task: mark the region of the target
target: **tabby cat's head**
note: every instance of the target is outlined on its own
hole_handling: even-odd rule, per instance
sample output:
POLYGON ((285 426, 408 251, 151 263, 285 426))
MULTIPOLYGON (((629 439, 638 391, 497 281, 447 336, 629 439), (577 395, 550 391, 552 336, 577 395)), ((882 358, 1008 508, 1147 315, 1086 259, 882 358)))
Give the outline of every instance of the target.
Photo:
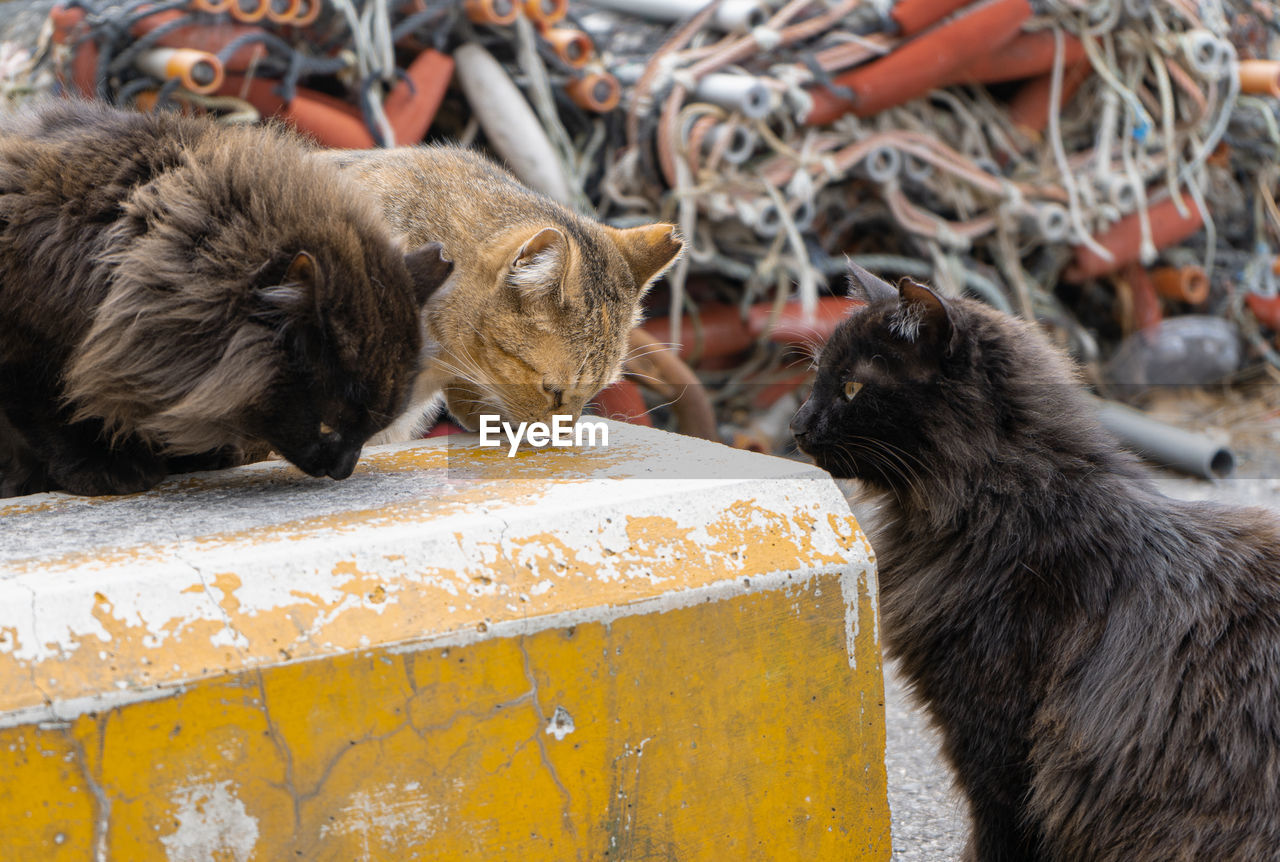
POLYGON ((514 231, 497 239, 483 253, 467 303, 445 304, 428 319, 429 330, 441 346, 435 364, 450 375, 443 389, 451 415, 474 431, 481 414, 498 414, 508 421, 546 421, 551 415, 579 416, 590 399, 605 386, 618 379, 629 332, 638 321, 640 301, 651 282, 676 258, 683 246, 670 225, 657 224, 621 231, 598 224, 564 223, 514 231))
POLYGON ((417 146, 385 150, 320 152, 316 157, 357 177, 362 186, 374 193, 392 230, 415 244, 438 239, 456 266, 449 283, 431 302, 424 317, 428 354, 418 394, 443 392, 452 415, 474 431, 480 414, 497 414, 507 421, 548 421, 553 414, 578 416, 597 391, 619 377, 623 354, 646 289, 680 255, 683 245, 670 224, 654 224, 619 230, 579 214, 520 183, 510 172, 478 152, 454 146, 417 146))
POLYGON ((836 477, 861 479, 883 488, 918 487, 932 473, 980 468, 1029 447, 1054 446, 1053 438, 1081 425, 1078 416, 1087 416, 1070 362, 1030 325, 970 299, 942 297, 929 288, 904 278, 896 289, 855 264, 852 271, 855 296, 867 302, 840 325, 821 352, 813 391, 792 420, 791 429, 800 448, 836 477))

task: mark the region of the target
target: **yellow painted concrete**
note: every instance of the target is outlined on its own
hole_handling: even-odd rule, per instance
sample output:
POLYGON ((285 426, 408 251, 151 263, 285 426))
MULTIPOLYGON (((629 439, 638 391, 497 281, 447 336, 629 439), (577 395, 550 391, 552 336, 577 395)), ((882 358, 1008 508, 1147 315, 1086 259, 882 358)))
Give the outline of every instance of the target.
MULTIPOLYGON (((26 584, 39 625, 0 604, 0 820, 0 860, 577 859, 768 860, 888 859, 881 683, 872 558, 856 523, 821 475, 704 483, 693 506, 686 485, 640 485, 630 471, 652 451, 711 445, 630 430, 610 453, 538 452, 511 462, 489 450, 415 446, 366 457, 362 470, 431 478, 427 490, 379 505, 339 500, 330 512, 294 517, 276 502, 277 521, 215 529, 171 525, 173 538, 0 558, 0 584, 26 584)), ((5 522, 35 524, 68 509, 137 512, 154 505, 225 507, 229 494, 257 500, 271 482, 297 483, 286 494, 319 493, 281 467, 178 480, 147 501, 32 498, 0 509, 5 522)))

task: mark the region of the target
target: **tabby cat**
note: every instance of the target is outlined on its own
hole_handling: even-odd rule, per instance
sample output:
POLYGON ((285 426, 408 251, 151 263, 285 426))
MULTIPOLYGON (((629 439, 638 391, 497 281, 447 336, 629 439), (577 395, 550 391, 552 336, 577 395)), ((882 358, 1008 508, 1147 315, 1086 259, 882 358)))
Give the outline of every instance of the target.
POLYGON ((853 277, 869 303, 842 323, 822 352, 814 390, 791 423, 798 445, 835 476, 857 478, 882 497, 884 523, 872 536, 878 555, 884 640, 942 732, 943 749, 968 800, 972 821, 969 858, 980 860, 1074 860, 1097 862, 1280 860, 1280 526, 1269 512, 1171 500, 1156 491, 1142 468, 1098 424, 1068 361, 1031 326, 970 300, 944 298, 909 280, 896 289, 857 268, 853 277))
POLYGON ((58 488, 81 494, 129 493, 149 488, 169 472, 225 466, 274 449, 311 475, 343 478, 351 473, 365 439, 386 426, 404 406, 420 348, 418 318, 422 305, 450 273, 436 243, 404 254, 371 204, 347 182, 314 162, 303 142, 276 128, 222 126, 208 119, 126 112, 94 104, 59 100, 4 117, 0 134, 0 492, 11 495, 58 488))
POLYGON ((454 146, 418 146, 376 151, 338 151, 319 154, 322 159, 336 163, 376 195, 393 230, 407 236, 411 243, 438 238, 456 267, 449 284, 434 297, 425 314, 423 369, 415 383, 411 409, 376 440, 409 440, 419 432, 431 404, 442 394, 453 417, 474 431, 480 414, 496 414, 508 421, 547 421, 552 414, 578 416, 595 393, 618 378, 628 334, 638 319, 640 301, 653 280, 677 259, 683 246, 670 224, 655 224, 620 230, 578 215, 520 183, 514 176, 478 153, 454 146))

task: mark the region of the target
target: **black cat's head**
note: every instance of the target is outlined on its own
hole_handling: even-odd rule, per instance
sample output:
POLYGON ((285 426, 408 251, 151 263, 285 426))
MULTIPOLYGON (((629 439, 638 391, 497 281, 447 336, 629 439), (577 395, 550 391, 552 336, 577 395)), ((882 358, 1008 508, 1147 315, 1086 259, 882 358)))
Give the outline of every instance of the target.
POLYGON ((267 285, 257 292, 267 309, 259 319, 270 321, 276 330, 276 348, 283 359, 268 390, 243 417, 244 428, 308 474, 343 479, 352 473, 364 442, 391 422, 404 409, 417 369, 421 341, 419 315, 422 304, 448 277, 453 265, 442 257, 440 243, 430 243, 400 259, 396 254, 379 255, 368 249, 359 267, 333 254, 324 259, 302 250, 293 255, 282 276, 267 278, 267 285))
POLYGON ((1029 326, 970 299, 945 298, 929 288, 907 279, 895 288, 860 267, 852 265, 853 296, 866 302, 837 328, 821 353, 813 391, 790 425, 799 448, 836 477, 861 479, 883 488, 918 486, 922 477, 955 467, 963 460, 976 465, 999 457, 1013 438, 1027 431, 1028 410, 1050 417, 1057 409, 1055 399, 1076 404, 1074 376, 1068 362, 1029 326))

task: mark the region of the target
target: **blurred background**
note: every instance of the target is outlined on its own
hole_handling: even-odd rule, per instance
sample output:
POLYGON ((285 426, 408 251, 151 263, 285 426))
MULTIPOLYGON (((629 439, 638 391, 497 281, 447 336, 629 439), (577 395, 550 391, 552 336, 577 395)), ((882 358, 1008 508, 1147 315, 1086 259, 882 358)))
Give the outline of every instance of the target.
MULTIPOLYGON (((93 96, 132 108, 213 114, 229 124, 279 117, 329 147, 372 147, 449 140, 484 149, 502 160, 532 187, 619 228, 660 220, 678 224, 689 244, 686 258, 651 293, 625 381, 597 399, 596 412, 774 454, 794 454, 787 425, 806 394, 815 353, 851 305, 845 297, 847 257, 891 279, 908 275, 1033 320, 1080 362, 1107 422, 1130 446, 1188 476, 1261 480, 1209 484, 1162 473, 1161 486, 1175 496, 1280 502, 1280 206, 1280 8, 1268 0, 724 0, 235 0, 152 2, 9 0, 0 3, 0 101, 15 104, 51 93, 93 96)), ((955 859, 964 841, 964 815, 924 717, 912 709, 891 666, 887 669, 888 764, 896 860, 955 859)))
POLYGON ((534 188, 617 227, 671 220, 689 240, 688 254, 651 294, 627 381, 601 396, 596 411, 766 452, 789 453, 788 420, 805 395, 814 353, 846 311, 846 257, 892 279, 907 275, 1037 321, 1080 362, 1099 396, 1146 410, 1104 407, 1108 424, 1149 457, 1199 476, 1280 476, 1280 295, 1280 206, 1280 10, 1265 0, 781 0, 399 0, 171 0, 167 2, 9 0, 0 3, 0 94, 11 105, 52 92, 93 96, 136 109, 208 113, 235 124, 277 116, 330 147, 371 147, 451 140, 488 150, 534 188))

